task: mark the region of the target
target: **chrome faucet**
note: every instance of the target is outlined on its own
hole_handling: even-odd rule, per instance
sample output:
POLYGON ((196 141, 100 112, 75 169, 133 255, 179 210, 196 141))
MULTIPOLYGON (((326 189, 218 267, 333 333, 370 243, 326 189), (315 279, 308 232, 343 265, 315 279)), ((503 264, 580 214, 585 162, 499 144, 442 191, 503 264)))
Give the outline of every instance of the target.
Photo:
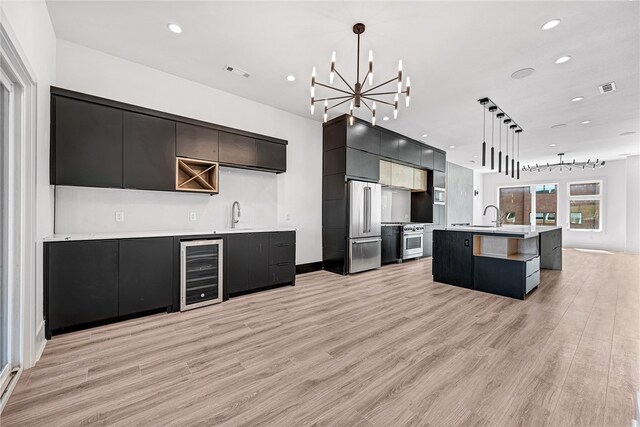
POLYGON ((500 211, 498 207, 494 205, 487 205, 484 210, 483 215, 484 216, 486 216, 488 208, 494 208, 496 211, 496 220, 491 222, 494 222, 496 225, 496 227, 501 227, 502 223, 501 222, 501 218, 500 211))
POLYGON ((240 215, 241 217, 240 205, 238 201, 234 201, 233 205, 232 206, 232 223, 231 225, 234 229, 236 225, 239 221, 240 215), (237 208, 237 218, 236 215, 236 206, 237 208))

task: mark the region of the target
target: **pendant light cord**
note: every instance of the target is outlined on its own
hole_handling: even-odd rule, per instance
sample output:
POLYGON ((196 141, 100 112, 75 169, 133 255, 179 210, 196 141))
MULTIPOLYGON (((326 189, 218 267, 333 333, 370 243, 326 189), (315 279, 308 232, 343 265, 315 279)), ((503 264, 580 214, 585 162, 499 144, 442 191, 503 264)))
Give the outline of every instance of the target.
POLYGON ((486 140, 486 107, 485 109, 483 105, 483 142, 487 141, 486 140))
POLYGON ((494 146, 494 127, 495 115, 492 111, 492 149, 494 146))

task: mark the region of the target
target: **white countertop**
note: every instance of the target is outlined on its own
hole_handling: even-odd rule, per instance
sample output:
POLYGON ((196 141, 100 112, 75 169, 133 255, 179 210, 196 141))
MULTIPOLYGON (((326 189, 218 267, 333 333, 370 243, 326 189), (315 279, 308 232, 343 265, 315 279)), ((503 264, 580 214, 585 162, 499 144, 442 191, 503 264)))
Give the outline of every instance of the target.
POLYGON ((271 232, 292 231, 296 231, 296 228, 283 228, 276 227, 272 228, 233 228, 207 231, 179 230, 175 231, 152 231, 130 232, 102 233, 74 234, 55 234, 42 239, 46 242, 71 241, 94 240, 122 239, 135 238, 163 237, 176 236, 190 236, 222 234, 249 233, 271 232))
POLYGON ((539 233, 563 228, 559 226, 547 226, 525 225, 504 225, 500 227, 490 227, 468 226, 455 226, 446 228, 447 231, 457 231, 481 233, 485 234, 508 235, 518 235, 525 238, 537 236, 539 233))

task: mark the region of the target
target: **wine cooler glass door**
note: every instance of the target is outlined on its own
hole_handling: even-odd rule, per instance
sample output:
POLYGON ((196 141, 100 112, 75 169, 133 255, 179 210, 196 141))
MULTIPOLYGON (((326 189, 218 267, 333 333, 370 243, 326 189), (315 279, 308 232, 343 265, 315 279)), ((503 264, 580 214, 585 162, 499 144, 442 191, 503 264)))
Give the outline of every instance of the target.
POLYGON ((208 240, 181 242, 181 311, 221 302, 223 294, 223 243, 221 239, 208 240))

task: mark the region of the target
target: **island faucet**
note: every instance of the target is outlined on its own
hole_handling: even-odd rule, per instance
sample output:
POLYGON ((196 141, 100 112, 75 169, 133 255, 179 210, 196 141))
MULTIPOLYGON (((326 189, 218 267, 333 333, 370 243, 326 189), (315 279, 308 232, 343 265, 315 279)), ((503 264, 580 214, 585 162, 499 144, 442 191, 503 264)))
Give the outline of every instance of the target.
POLYGON ((234 201, 232 205, 232 223, 231 225, 233 229, 239 221, 240 215, 241 217, 240 205, 238 201, 234 201), (237 208, 237 218, 236 215, 236 206, 237 208))
POLYGON ((486 216, 488 208, 494 208, 496 211, 496 220, 491 222, 495 222, 496 223, 496 227, 501 227, 502 224, 501 221, 500 209, 497 206, 493 205, 487 205, 484 210, 483 215, 484 216, 486 216))

